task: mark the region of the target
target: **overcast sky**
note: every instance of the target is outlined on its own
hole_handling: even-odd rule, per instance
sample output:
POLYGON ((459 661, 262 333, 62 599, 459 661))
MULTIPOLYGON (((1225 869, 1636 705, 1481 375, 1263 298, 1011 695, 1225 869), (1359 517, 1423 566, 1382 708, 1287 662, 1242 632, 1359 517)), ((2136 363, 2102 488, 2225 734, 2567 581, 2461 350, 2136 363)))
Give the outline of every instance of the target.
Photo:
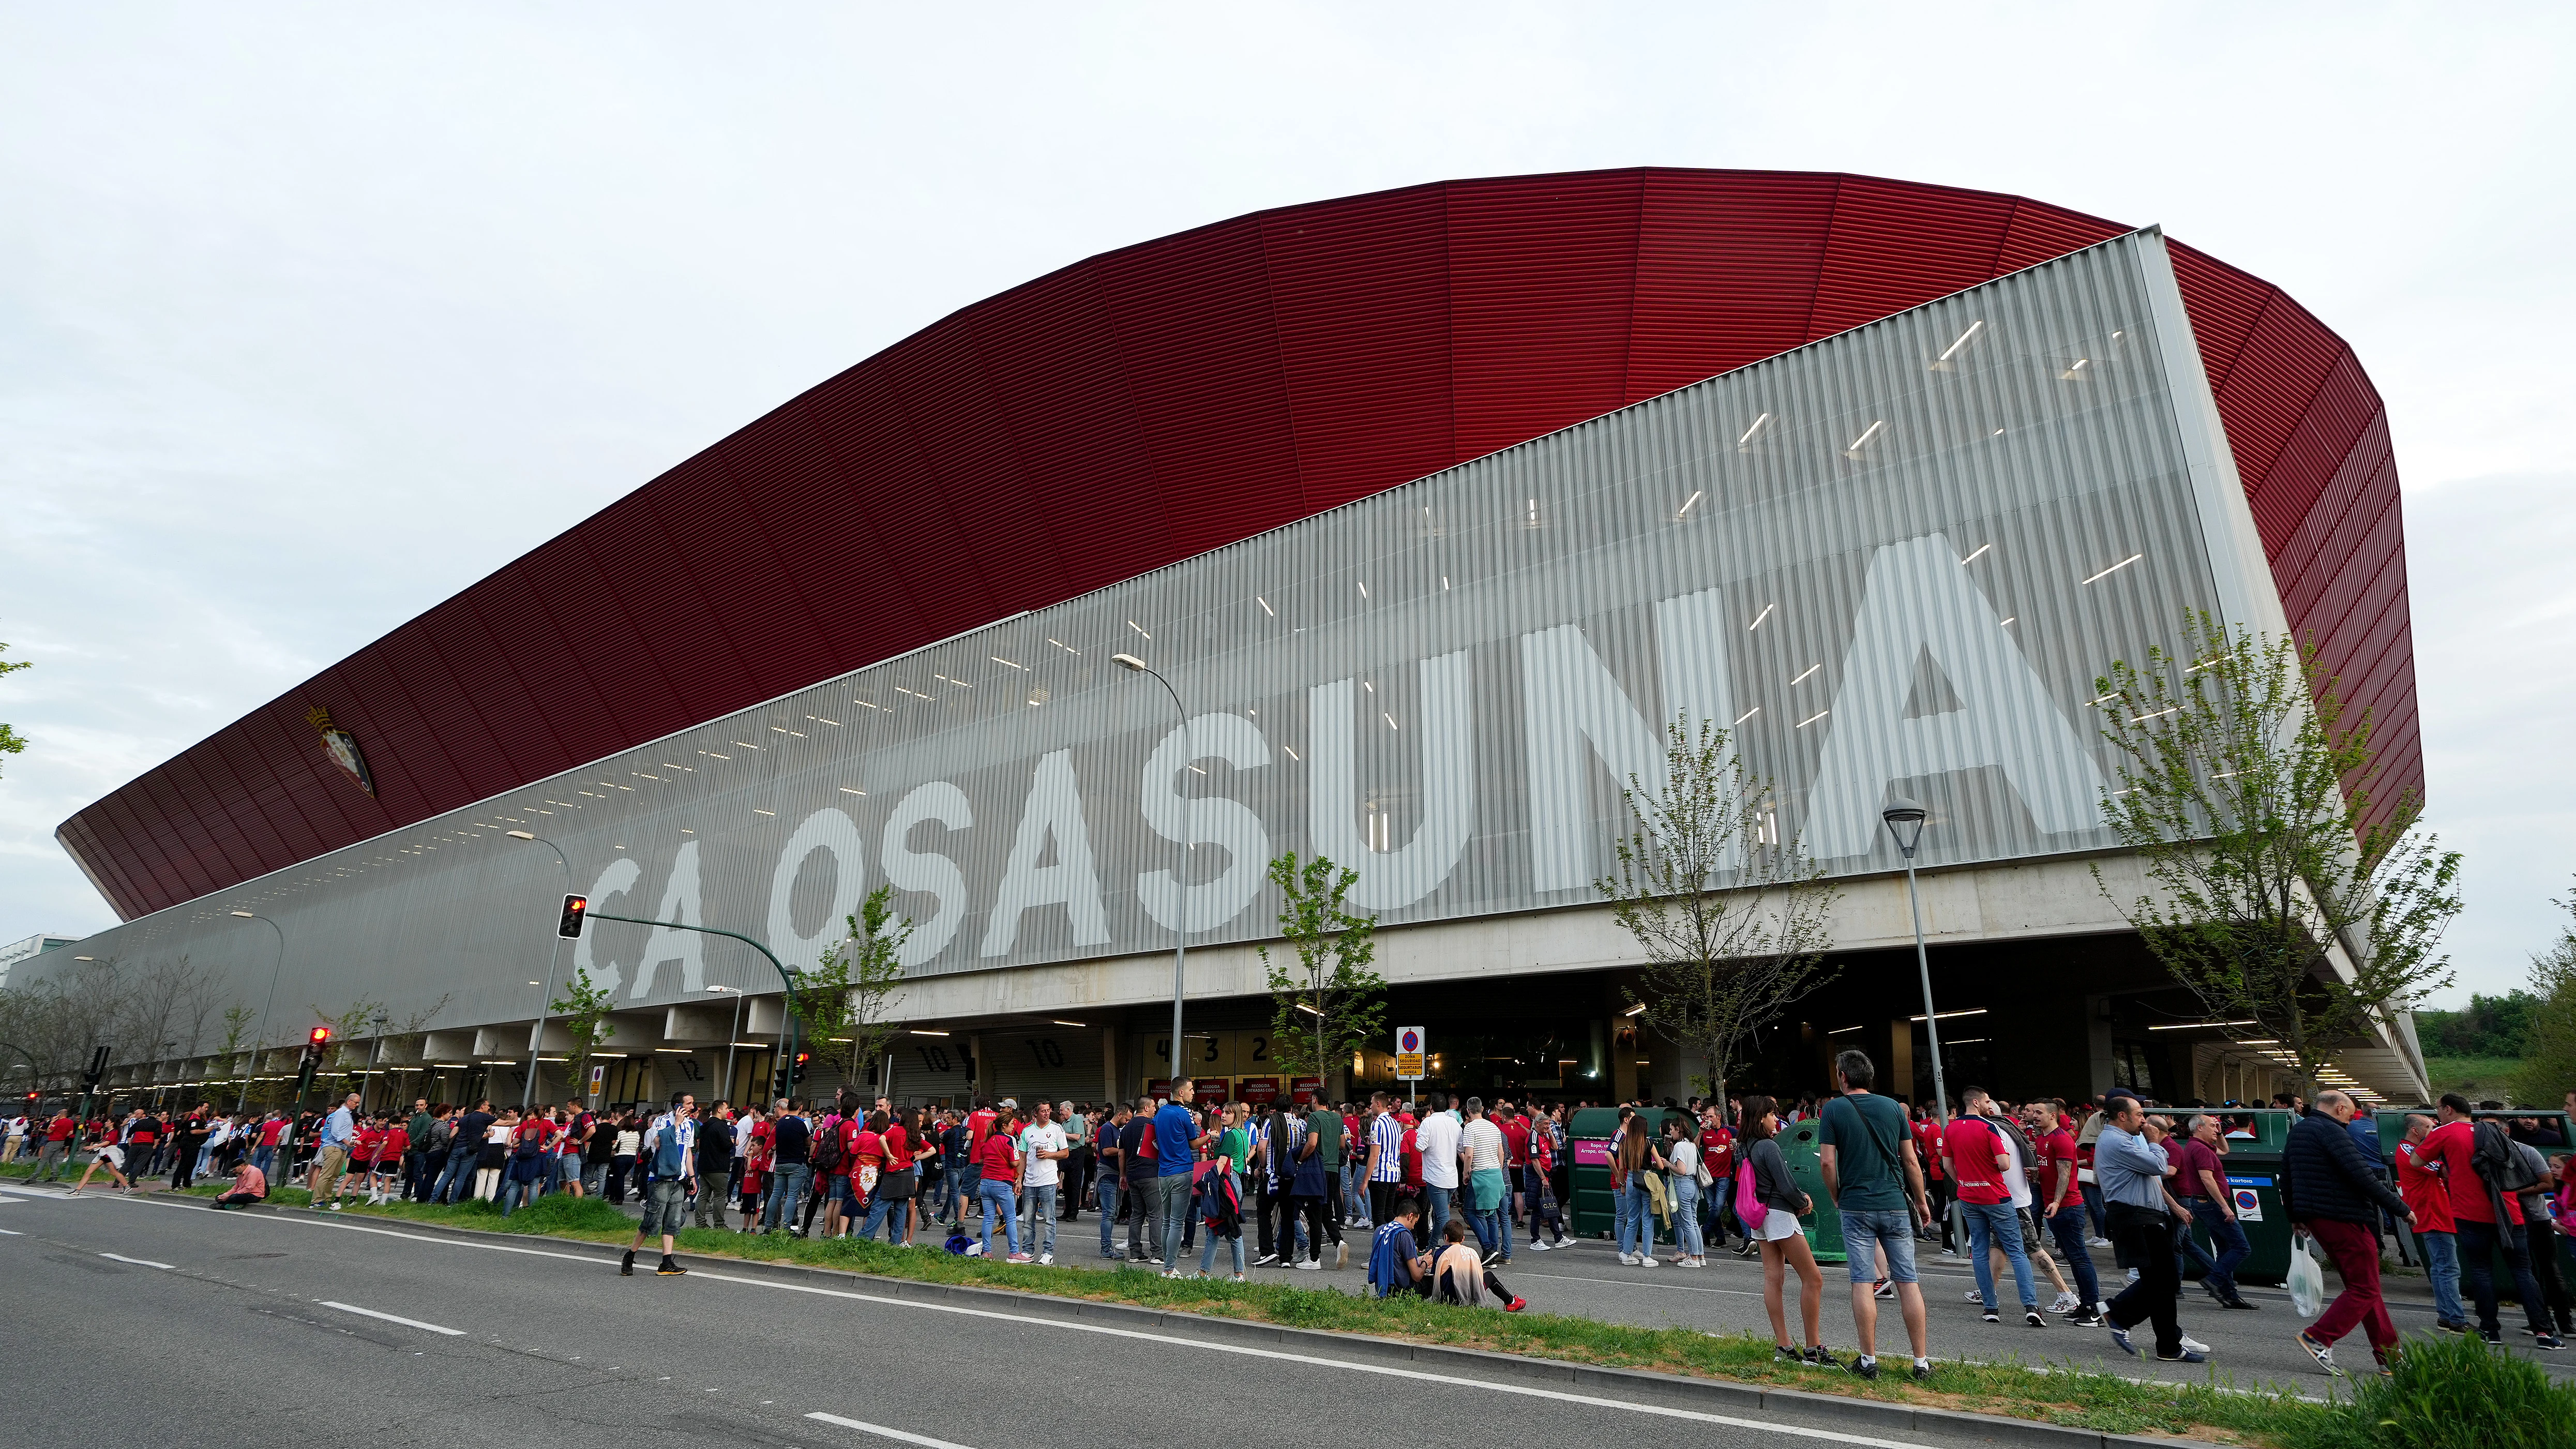
POLYGON ((2503 990, 2555 931, 2576 855, 2568 726, 2576 701, 2576 510, 2570 510, 2576 109, 2566 8, 2414 10, 2156 5, 2078 24, 2068 7, 1368 6, 981 7, 964 23, 937 7, 440 6, 436 8, 53 6, 0 7, 0 639, 39 667, 0 681, 0 714, 33 742, 0 776, 0 941, 114 921, 51 835, 66 816, 791 396, 953 309, 1089 254, 1264 207, 1446 178, 1643 164, 1845 170, 2023 194, 2172 234, 2283 286, 2352 342, 2390 407, 2404 491, 2432 826, 2467 855, 2468 909, 2449 935, 2461 989, 2503 990))

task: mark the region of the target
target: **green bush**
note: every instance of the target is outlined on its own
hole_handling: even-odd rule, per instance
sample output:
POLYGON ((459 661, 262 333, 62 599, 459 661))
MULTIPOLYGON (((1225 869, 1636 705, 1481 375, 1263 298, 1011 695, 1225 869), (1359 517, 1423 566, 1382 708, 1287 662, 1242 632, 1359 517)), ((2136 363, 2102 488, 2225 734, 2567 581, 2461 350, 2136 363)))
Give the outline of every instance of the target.
POLYGON ((2293 1436, 2297 1449, 2563 1449, 2576 1444, 2576 1384, 2553 1382, 2537 1364, 2488 1346, 2473 1335, 2429 1335, 2408 1339, 2389 1380, 2363 1379, 2350 1399, 2293 1436))

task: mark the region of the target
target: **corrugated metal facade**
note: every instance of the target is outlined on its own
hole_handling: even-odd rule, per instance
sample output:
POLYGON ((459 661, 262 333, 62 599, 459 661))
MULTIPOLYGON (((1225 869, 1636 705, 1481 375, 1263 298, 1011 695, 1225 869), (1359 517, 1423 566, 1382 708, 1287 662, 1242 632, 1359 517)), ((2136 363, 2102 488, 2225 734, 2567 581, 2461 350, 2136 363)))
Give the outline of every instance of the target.
MULTIPOLYGON (((1184 895, 1169 873, 1186 838, 1189 924, 1201 942, 1266 938, 1279 906, 1262 868, 1278 851, 1325 852, 1361 871, 1358 899, 1394 923, 1450 920, 1589 902, 1620 820, 1619 782, 1658 773, 1663 723, 1680 714, 1730 723, 1752 769, 1774 781, 1781 826, 1843 874, 1893 866, 1877 812, 1891 789, 1931 805, 1930 865, 2005 860, 2111 846, 2096 817, 2109 760, 2091 718, 2092 679, 2110 663, 2174 641, 2186 609, 2220 609, 2208 520, 2195 507, 2188 453, 2151 303, 2177 294, 2161 240, 2127 236, 1199 556, 854 672, 276 875, 216 901, 166 910, 92 939, 90 954, 190 956, 255 981, 268 966, 268 933, 224 914, 238 902, 278 920, 286 940, 281 1004, 388 999, 398 1016, 452 992, 441 1025, 527 1017, 558 889, 584 891, 598 910, 752 930, 792 963, 809 963, 869 888, 891 881, 919 927, 906 962, 920 976, 1152 951, 1167 943, 1184 895), (1185 736, 1161 688, 1110 663, 1120 649, 1162 666, 1193 714, 1185 736), (505 838, 513 827, 543 834, 570 858, 569 880, 546 851, 505 838)), ((601 922, 567 956, 631 1007, 703 1002, 708 985, 773 986, 747 951, 707 936, 601 922)), ((1097 1074, 1097 1041, 1072 1048, 1065 1081, 1097 1074)))
MULTIPOLYGON (((2019 198, 1842 175, 1649 169, 1445 183, 1266 212, 1095 257, 963 310, 807 393, 75 816, 58 837, 127 918, 200 897, 1007 615, 1051 604, 2118 234, 2113 224, 2019 198), (363 741, 379 785, 370 799, 327 763, 304 716, 319 705, 363 741), (865 587, 817 588, 816 556, 865 587)), ((2293 626, 2315 637, 2353 700, 2376 708, 2398 783, 2421 785, 2396 479, 2378 399, 2341 341, 2271 286, 2176 246, 2182 289, 2293 626)))

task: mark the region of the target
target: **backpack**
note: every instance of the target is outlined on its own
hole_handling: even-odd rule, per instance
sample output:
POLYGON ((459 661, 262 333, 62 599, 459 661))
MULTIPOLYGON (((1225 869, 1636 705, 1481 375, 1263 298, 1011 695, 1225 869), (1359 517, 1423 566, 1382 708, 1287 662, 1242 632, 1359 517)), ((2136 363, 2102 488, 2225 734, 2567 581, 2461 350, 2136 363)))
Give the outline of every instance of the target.
POLYGON ((2539 1156, 2536 1152, 2527 1157, 2519 1152, 2502 1127, 2492 1122, 2480 1121, 2473 1126, 2472 1166, 2477 1176, 2494 1190, 2506 1194, 2516 1194, 2540 1186, 2546 1179, 2545 1168, 2534 1168, 2539 1156))
POLYGON ((1241 1215, 1241 1198, 1238 1178, 1230 1169, 1211 1169, 1202 1180, 1203 1219, 1212 1231, 1222 1233, 1231 1232, 1238 1228, 1241 1215))
POLYGON ((1759 1228, 1767 1219, 1767 1207, 1760 1201, 1756 1186, 1754 1168, 1749 1154, 1740 1154, 1735 1183, 1735 1211, 1739 1222, 1749 1228, 1759 1228))
POLYGON ((811 1153, 811 1166, 816 1175, 830 1175, 837 1172, 843 1161, 842 1140, 837 1128, 816 1134, 811 1153))

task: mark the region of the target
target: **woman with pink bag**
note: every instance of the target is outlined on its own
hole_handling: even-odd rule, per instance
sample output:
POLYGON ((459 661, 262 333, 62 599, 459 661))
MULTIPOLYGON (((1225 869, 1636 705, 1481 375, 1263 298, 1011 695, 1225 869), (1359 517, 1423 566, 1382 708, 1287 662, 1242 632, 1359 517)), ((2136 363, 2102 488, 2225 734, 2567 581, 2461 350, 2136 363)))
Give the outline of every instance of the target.
POLYGON ((1797 1186, 1775 1138, 1780 1125, 1775 1100, 1758 1095, 1745 1098, 1743 1135, 1750 1142, 1737 1170, 1734 1186, 1736 1214, 1760 1244, 1764 1273, 1764 1300, 1774 1331, 1777 1360, 1831 1366, 1834 1362, 1821 1346, 1820 1324, 1822 1277, 1798 1219, 1813 1210, 1812 1200, 1797 1186), (1804 1352, 1790 1344, 1785 1309, 1785 1278, 1792 1266, 1800 1277, 1804 1352))

